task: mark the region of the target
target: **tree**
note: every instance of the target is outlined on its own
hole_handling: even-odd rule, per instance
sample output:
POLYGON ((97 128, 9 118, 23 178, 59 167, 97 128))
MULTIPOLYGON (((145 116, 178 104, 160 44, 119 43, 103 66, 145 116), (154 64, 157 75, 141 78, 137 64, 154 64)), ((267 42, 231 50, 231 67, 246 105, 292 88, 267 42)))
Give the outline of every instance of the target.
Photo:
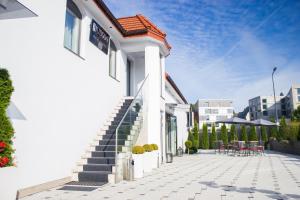
POLYGON ((258 140, 257 135, 256 129, 255 126, 251 126, 250 128, 249 141, 257 141, 258 140))
POLYGON ((288 127, 286 123, 285 117, 283 115, 280 120, 280 125, 279 130, 277 135, 277 139, 278 141, 282 140, 286 140, 287 138, 288 131, 288 127))
POLYGON ((227 129, 225 124, 224 123, 221 127, 221 131, 220 138, 223 142, 223 143, 225 146, 228 145, 228 140, 227 129))
MULTIPOLYGON (((274 139, 277 138, 278 132, 277 127, 275 126, 273 126, 269 129, 270 133, 270 137, 274 139)), ((274 117, 271 117, 270 120, 271 122, 275 123, 275 121, 274 117)))
POLYGON ((202 148, 205 149, 209 149, 209 140, 207 126, 206 124, 203 124, 202 133, 202 148))
POLYGON ((193 148, 198 149, 199 147, 199 129, 197 121, 196 123, 195 121, 194 126, 192 130, 193 138, 192 142, 193 144, 193 148))
POLYGON ((232 124, 230 128, 229 142, 231 142, 235 140, 238 140, 237 135, 237 133, 236 128, 234 124, 232 124))
POLYGON ((261 128, 261 134, 262 140, 264 143, 264 144, 268 141, 266 128, 267 127, 263 126, 261 128))
POLYGON ((246 129, 246 127, 247 126, 243 125, 241 127, 241 135, 242 141, 248 142, 248 137, 246 129))
POLYGON ((298 106, 296 110, 293 111, 292 115, 292 119, 296 121, 300 121, 300 106, 298 106))
POLYGON ((212 133, 211 133, 209 138, 210 140, 210 148, 214 149, 215 148, 215 144, 217 140, 216 129, 215 131, 215 126, 213 123, 212 128, 212 133))

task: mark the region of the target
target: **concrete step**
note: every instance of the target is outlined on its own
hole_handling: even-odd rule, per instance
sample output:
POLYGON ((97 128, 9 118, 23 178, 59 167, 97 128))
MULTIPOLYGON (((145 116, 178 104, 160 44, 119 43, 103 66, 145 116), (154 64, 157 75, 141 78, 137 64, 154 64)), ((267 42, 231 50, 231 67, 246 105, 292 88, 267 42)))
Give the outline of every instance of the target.
POLYGON ((87 164, 83 165, 83 171, 105 171, 112 172, 112 167, 115 165, 113 164, 87 164))
POLYGON ((113 157, 91 157, 93 158, 88 158, 87 160, 87 164, 115 164, 115 158, 113 157))
POLYGON ((83 172, 79 172, 78 174, 78 178, 79 182, 108 182, 108 175, 112 172, 104 171, 85 171, 83 172))

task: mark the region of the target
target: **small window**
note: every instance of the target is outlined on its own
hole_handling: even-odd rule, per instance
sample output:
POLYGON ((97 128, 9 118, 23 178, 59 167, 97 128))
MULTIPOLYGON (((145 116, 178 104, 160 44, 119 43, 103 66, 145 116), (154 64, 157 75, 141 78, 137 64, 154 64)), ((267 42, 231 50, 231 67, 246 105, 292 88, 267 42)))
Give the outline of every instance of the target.
POLYGON ((267 105, 263 105, 263 109, 267 109, 267 105))
POLYGON ((267 103, 267 99, 262 99, 263 104, 264 103, 267 103))
POLYGON ((68 49, 77 54, 79 54, 80 32, 80 24, 82 17, 80 11, 74 2, 70 0, 68 0, 67 3, 67 7, 65 21, 65 25, 64 42, 64 46, 68 49))
POLYGON ((300 96, 298 96, 298 102, 300 102, 300 96))
POLYGON ((297 88, 297 94, 300 95, 300 88, 297 88))
POLYGON ((112 40, 110 40, 110 44, 109 57, 109 75, 114 78, 116 79, 116 57, 117 49, 115 45, 112 40))
POLYGON ((268 112, 267 111, 263 111, 263 116, 268 116, 268 112))

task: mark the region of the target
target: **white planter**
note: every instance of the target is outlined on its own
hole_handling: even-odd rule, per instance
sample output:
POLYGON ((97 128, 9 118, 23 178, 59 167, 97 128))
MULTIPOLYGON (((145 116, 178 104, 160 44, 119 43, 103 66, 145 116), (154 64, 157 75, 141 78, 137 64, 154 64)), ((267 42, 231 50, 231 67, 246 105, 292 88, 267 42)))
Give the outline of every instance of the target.
POLYGON ((152 163, 152 168, 156 169, 157 167, 158 169, 158 162, 159 156, 159 152, 160 151, 156 150, 151 152, 152 154, 152 161, 151 165, 152 163))
POLYGON ((152 170, 152 165, 151 165, 153 158, 152 160, 153 155, 152 152, 146 152, 142 155, 144 155, 144 172, 151 172, 152 170))
POLYGON ((142 178, 144 173, 144 160, 145 154, 132 154, 132 157, 134 161, 134 168, 133 166, 134 174, 134 178, 142 178))

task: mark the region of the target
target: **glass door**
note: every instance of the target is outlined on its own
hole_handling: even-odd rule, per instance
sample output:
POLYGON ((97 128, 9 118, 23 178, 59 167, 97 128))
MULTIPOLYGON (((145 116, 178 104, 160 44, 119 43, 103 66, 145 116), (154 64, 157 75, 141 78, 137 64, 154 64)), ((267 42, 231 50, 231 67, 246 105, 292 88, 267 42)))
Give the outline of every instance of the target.
POLYGON ((176 155, 177 145, 177 120, 175 116, 170 116, 172 115, 167 114, 166 119, 166 149, 167 153, 173 153, 171 154, 176 155))

